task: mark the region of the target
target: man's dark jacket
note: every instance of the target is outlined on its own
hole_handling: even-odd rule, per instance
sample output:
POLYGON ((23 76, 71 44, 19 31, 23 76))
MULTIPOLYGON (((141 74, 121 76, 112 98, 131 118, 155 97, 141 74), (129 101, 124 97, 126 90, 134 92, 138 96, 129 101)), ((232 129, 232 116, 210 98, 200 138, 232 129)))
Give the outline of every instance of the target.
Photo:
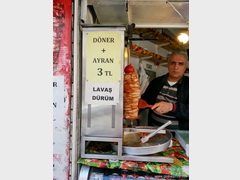
MULTIPOLYGON (((179 128, 183 130, 189 130, 189 78, 188 76, 184 76, 178 81, 177 86, 178 90, 177 91, 177 102, 174 106, 176 107, 174 112, 172 112, 172 115, 176 117, 179 121, 179 128)), ((147 101, 147 103, 152 105, 156 103, 156 98, 163 86, 167 81, 168 74, 167 74, 160 77, 158 77, 152 80, 148 86, 146 90, 141 97, 142 99, 147 101)))

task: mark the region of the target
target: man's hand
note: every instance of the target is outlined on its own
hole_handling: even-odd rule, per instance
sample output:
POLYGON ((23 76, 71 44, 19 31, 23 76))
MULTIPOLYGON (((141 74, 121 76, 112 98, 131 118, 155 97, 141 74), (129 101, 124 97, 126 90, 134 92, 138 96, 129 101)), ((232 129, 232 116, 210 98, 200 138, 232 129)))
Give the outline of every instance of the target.
POLYGON ((168 113, 166 112, 172 111, 173 107, 173 104, 168 102, 160 102, 155 104, 154 104, 152 108, 151 109, 156 111, 157 112, 161 114, 168 113))

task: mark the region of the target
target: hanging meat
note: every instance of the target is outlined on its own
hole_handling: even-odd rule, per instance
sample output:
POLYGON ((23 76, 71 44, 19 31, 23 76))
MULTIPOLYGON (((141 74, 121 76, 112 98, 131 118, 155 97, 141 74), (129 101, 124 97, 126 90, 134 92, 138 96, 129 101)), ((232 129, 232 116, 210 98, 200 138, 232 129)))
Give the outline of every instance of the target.
POLYGON ((124 72, 125 72, 124 77, 124 99, 123 108, 124 118, 128 120, 134 119, 138 119, 139 118, 138 114, 139 108, 138 109, 138 104, 140 97, 140 86, 139 82, 138 75, 137 73, 134 73, 134 68, 130 63, 129 65, 125 67, 124 72))

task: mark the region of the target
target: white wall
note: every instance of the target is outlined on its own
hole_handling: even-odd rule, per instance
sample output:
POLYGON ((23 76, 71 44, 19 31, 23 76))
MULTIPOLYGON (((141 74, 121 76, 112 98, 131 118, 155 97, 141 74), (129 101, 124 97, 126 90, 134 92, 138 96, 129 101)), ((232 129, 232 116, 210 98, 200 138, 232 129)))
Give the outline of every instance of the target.
MULTIPOLYGON (((152 63, 151 60, 142 60, 143 67, 146 69, 151 71, 156 72, 156 77, 166 74, 168 71, 167 67, 159 65, 160 66, 155 65, 153 61, 152 63)), ((139 67, 140 59, 137 57, 130 56, 129 62, 134 68, 136 73, 138 73, 139 67)))
POLYGON ((139 68, 139 58, 138 57, 130 56, 129 60, 129 64, 131 64, 134 68, 135 69, 135 73, 137 73, 139 68))
POLYGON ((170 52, 164 49, 160 46, 158 45, 156 48, 156 54, 158 54, 166 58, 168 53, 170 52))
POLYGON ((167 73, 168 72, 168 68, 164 66, 158 66, 156 70, 156 77, 162 76, 163 75, 167 73))

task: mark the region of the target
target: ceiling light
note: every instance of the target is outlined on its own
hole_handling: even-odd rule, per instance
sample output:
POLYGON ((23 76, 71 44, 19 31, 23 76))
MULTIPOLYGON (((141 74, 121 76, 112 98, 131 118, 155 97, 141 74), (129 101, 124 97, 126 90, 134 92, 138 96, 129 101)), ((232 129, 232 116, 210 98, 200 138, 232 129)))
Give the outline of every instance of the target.
POLYGON ((181 43, 186 44, 188 42, 189 38, 189 36, 185 33, 180 33, 178 37, 178 39, 181 43))

